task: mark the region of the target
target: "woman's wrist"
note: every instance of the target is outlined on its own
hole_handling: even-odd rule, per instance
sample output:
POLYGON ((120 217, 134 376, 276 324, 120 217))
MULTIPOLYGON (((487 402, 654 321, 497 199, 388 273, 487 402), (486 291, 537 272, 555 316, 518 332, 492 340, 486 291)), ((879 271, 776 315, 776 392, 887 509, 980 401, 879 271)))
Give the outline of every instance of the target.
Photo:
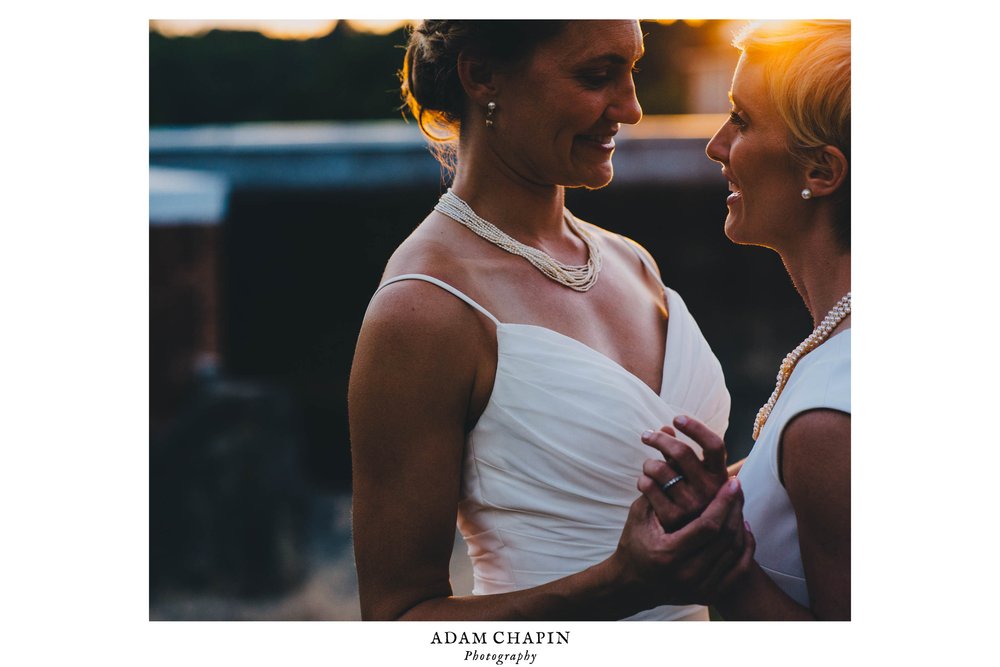
POLYGON ((645 599, 649 596, 649 588, 637 575, 635 568, 620 551, 616 550, 609 558, 591 567, 586 571, 593 577, 592 584, 595 596, 605 608, 604 617, 623 618, 656 605, 653 601, 645 599))

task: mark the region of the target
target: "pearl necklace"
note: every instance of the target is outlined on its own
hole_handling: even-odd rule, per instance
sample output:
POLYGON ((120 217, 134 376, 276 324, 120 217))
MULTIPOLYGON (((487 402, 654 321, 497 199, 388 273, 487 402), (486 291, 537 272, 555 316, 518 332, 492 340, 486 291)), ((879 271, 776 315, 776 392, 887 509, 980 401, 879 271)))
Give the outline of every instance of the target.
POLYGON ((524 244, 509 236, 493 224, 477 215, 467 203, 448 189, 433 208, 465 226, 479 236, 508 252, 523 257, 549 278, 574 290, 582 292, 589 290, 597 281, 602 264, 600 247, 591 235, 580 227, 568 210, 564 210, 564 217, 571 231, 584 242, 588 250, 588 261, 586 265, 567 265, 555 259, 541 250, 524 244))
POLYGON ((783 359, 778 373, 776 386, 766 404, 761 407, 755 419, 753 431, 753 440, 756 441, 761 431, 776 403, 795 366, 800 358, 817 347, 827 339, 830 334, 851 311, 851 295, 849 291, 828 313, 823 320, 808 337, 783 359))

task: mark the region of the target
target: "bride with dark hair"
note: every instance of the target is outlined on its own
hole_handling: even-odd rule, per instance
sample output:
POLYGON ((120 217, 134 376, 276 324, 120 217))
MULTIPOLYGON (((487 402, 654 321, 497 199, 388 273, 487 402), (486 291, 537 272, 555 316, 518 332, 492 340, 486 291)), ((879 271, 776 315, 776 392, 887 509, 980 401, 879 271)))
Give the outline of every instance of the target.
POLYGON ((730 401, 719 364, 678 294, 664 286, 652 258, 634 242, 574 217, 563 201, 566 187, 601 188, 611 181, 616 132, 642 118, 631 74, 644 49, 637 21, 427 21, 412 32, 401 79, 407 105, 428 137, 448 142, 455 179, 435 208, 393 254, 365 317, 352 370, 349 399, 354 482, 354 537, 363 618, 371 619, 708 619, 704 603, 750 565, 749 543, 740 515, 742 496, 737 481, 727 482, 724 449, 709 446, 703 454, 710 467, 689 476, 688 487, 702 490, 686 509, 699 518, 672 532, 664 531, 634 483, 649 450, 639 438, 644 430, 682 413, 695 415, 721 437, 727 426, 730 401), (474 565, 474 595, 453 597, 448 572, 456 520, 474 565))

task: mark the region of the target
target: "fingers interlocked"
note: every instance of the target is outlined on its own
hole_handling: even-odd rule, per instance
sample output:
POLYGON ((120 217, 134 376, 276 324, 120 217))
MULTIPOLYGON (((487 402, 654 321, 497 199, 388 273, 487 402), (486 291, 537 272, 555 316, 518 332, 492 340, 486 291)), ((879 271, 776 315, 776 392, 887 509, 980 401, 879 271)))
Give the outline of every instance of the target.
POLYGON ((663 455, 663 459, 650 459, 644 463, 638 487, 646 496, 664 527, 669 530, 676 528, 697 516, 703 511, 727 478, 725 470, 725 450, 721 440, 708 429, 694 420, 689 420, 684 423, 686 429, 697 435, 705 453, 705 460, 700 459, 691 447, 677 438, 672 428, 664 427, 658 432, 648 431, 643 434, 643 442, 656 449, 663 455))

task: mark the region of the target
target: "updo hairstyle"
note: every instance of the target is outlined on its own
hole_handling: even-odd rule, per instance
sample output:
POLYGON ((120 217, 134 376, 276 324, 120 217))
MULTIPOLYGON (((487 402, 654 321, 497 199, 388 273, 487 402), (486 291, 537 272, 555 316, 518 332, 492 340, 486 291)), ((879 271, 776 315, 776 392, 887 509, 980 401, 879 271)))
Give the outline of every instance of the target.
POLYGON ((477 57, 503 65, 516 65, 531 55, 536 47, 560 33, 568 21, 538 20, 424 20, 411 32, 400 74, 402 98, 424 134, 434 142, 452 142, 459 139, 466 98, 457 70, 459 56, 464 52, 474 53, 477 57))
MULTIPOLYGON (((748 60, 762 66, 767 92, 789 130, 789 147, 794 158, 805 167, 815 166, 820 147, 829 145, 840 149, 850 162, 851 150, 851 23, 847 20, 810 20, 806 21, 763 21, 749 24, 734 38, 733 45, 742 51, 748 60)), ((846 248, 850 248, 850 171, 837 194, 839 214, 837 224, 838 238, 846 248)))

